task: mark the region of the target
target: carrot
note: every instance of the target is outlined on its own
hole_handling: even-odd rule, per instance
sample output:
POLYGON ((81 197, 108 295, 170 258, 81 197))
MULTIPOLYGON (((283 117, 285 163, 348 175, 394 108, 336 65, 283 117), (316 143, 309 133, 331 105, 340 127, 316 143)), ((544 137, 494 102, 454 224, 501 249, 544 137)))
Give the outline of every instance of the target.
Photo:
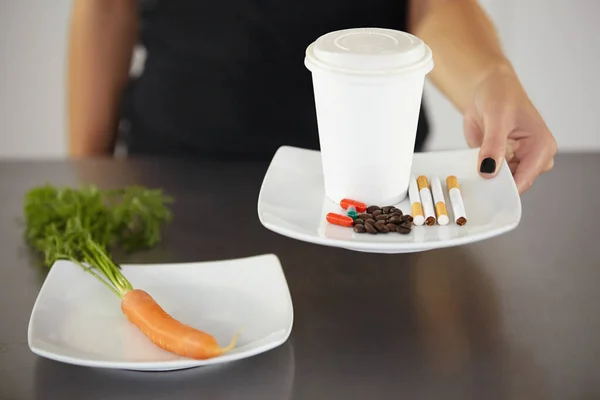
POLYGON ((234 348, 237 340, 237 334, 233 336, 231 342, 225 347, 220 347, 215 338, 209 334, 182 323, 172 318, 146 291, 135 289, 108 255, 102 246, 95 242, 86 231, 74 231, 64 236, 61 248, 69 251, 62 255, 58 254, 57 258, 64 258, 73 261, 101 282, 121 298, 121 309, 127 319, 150 339, 152 343, 168 351, 183 357, 198 359, 207 359, 222 355, 234 348), (75 245, 83 255, 83 260, 72 256, 72 250, 75 245), (99 270, 106 279, 102 278, 95 270, 99 270))
POLYGON ((128 320, 144 333, 154 344, 166 350, 188 358, 197 359, 207 359, 222 355, 235 347, 236 337, 233 338, 228 346, 221 348, 215 339, 208 334, 181 323, 170 316, 146 291, 135 289, 126 293, 121 303, 121 308, 128 320))
POLYGON ((184 357, 199 359, 206 359, 222 355, 235 347, 237 333, 226 347, 221 348, 213 336, 175 320, 145 291, 134 288, 111 258, 109 249, 118 247, 131 251, 141 248, 154 246, 160 239, 160 225, 171 219, 171 211, 165 206, 171 200, 159 191, 146 189, 142 187, 131 187, 116 191, 101 191, 94 187, 80 190, 70 189, 58 189, 50 185, 31 190, 26 196, 25 209, 28 243, 44 257, 44 264, 50 267, 60 258, 74 262, 97 279, 121 299, 121 309, 127 319, 148 337, 152 343, 166 350, 184 357))

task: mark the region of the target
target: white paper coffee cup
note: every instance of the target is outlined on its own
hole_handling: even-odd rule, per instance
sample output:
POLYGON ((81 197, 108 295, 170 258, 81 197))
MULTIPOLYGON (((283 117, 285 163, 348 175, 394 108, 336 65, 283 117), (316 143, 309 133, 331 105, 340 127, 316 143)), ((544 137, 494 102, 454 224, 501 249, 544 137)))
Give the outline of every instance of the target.
POLYGON ((410 34, 395 30, 375 28, 359 28, 332 32, 324 35, 308 46, 304 64, 312 74, 323 169, 325 193, 330 200, 337 202, 344 198, 351 198, 370 204, 386 205, 399 203, 406 197, 410 179, 416 134, 425 77, 433 69, 432 51, 422 40, 410 34))

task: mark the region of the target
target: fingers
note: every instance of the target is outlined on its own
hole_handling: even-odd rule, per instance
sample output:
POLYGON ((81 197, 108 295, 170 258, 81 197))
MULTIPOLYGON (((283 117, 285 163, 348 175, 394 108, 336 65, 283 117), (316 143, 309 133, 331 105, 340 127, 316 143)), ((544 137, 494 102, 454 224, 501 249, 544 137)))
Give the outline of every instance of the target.
POLYGON ((531 146, 522 156, 514 174, 514 179, 520 194, 522 194, 529 189, 537 177, 541 174, 550 171, 554 165, 554 157, 556 154, 556 143, 551 136, 546 140, 538 140, 535 146, 531 146))
POLYGON ((479 154, 478 163, 478 170, 481 177, 488 178, 495 177, 505 158, 507 150, 507 139, 514 127, 514 120, 513 113, 508 111, 506 112, 494 112, 490 113, 484 117, 484 129, 483 138, 479 154))
POLYGON ((474 117, 468 112, 467 112, 463 120, 463 124, 464 134, 468 147, 473 148, 477 148, 481 146, 481 142, 483 135, 483 129, 474 117))
POLYGON ((515 155, 519 148, 519 143, 517 140, 511 139, 510 136, 507 140, 507 145, 506 156, 505 154, 506 159, 509 164, 515 159, 515 155))
POLYGON ((554 166, 554 154, 550 160, 546 165, 546 166, 543 171, 545 174, 545 172, 549 172, 554 166))

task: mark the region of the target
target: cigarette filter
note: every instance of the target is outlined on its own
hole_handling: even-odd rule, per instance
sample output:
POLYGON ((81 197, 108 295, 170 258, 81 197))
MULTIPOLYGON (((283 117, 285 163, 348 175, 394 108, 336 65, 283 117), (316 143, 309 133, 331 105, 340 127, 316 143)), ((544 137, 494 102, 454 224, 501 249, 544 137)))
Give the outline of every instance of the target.
POLYGON ((417 183, 421 200, 423 207, 425 219, 425 224, 429 226, 434 225, 436 221, 435 212, 434 208, 432 195, 429 186, 428 180, 426 176, 422 175, 417 178, 417 183))
POLYGON ((411 174, 411 178, 409 182, 409 198, 411 205, 411 211, 414 225, 418 225, 419 226, 424 224, 425 220, 417 183, 415 176, 411 174))
POLYGON ((431 186, 435 210, 438 224, 443 225, 447 225, 449 222, 449 218, 444 197, 442 189, 441 182, 438 176, 431 176, 431 186))
POLYGON ((460 190, 458 181, 456 177, 452 175, 447 177, 446 181, 448 189, 450 201, 451 203, 455 221, 457 225, 463 226, 467 223, 467 219, 464 204, 460 190))

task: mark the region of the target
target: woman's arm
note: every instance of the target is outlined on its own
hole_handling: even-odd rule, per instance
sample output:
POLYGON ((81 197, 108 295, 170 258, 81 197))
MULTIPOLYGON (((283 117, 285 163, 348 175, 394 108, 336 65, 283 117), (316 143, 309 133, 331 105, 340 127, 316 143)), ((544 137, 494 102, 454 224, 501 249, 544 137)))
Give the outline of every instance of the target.
POLYGON ((434 68, 428 77, 454 104, 463 116, 465 138, 469 147, 480 147, 477 168, 481 177, 490 178, 495 177, 505 160, 508 164, 520 193, 524 193, 532 185, 539 175, 552 169, 558 144, 537 110, 530 100, 510 63, 504 54, 492 23, 476 0, 411 0, 410 29, 417 36, 421 38, 433 49, 434 68))
POLYGON ((497 71, 513 73, 511 65, 503 53, 497 34, 491 21, 476 0, 411 0, 410 31, 425 41, 432 49, 435 66, 429 76, 432 83, 463 113, 474 98, 475 88, 491 73, 497 71))
POLYGON ((68 56, 68 102, 69 156, 74 157, 89 157, 110 155, 114 144, 118 119, 118 110, 121 94, 128 81, 131 57, 137 38, 138 17, 137 10, 137 0, 74 0, 72 8, 68 56))

